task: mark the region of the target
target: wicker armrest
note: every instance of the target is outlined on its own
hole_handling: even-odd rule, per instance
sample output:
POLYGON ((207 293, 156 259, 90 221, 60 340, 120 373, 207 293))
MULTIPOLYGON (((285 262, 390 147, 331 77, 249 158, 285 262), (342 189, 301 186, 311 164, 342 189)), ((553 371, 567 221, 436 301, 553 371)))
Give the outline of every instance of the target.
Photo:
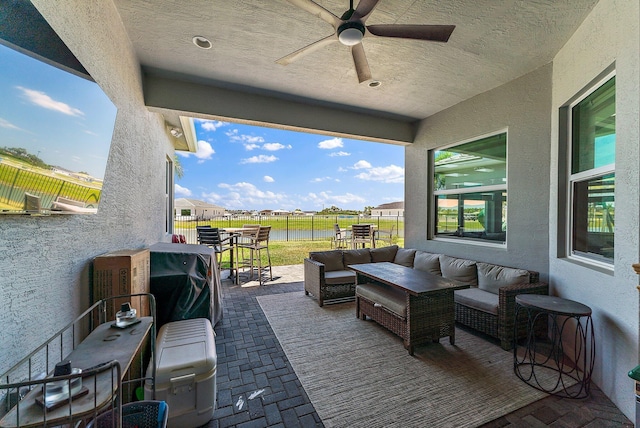
MULTIPOLYGON (((498 334, 503 348, 508 350, 511 346, 514 332, 515 316, 515 297, 520 294, 535 294, 548 295, 549 291, 548 283, 540 282, 535 283, 524 283, 501 287, 499 291, 498 326, 498 334)), ((544 328, 544 325, 540 328, 544 328)), ((524 324, 522 330, 524 329, 524 324)))
POLYGON ((325 266, 324 264, 306 257, 304 260, 304 290, 307 295, 310 293, 322 301, 321 293, 321 289, 324 285, 325 281, 325 266))

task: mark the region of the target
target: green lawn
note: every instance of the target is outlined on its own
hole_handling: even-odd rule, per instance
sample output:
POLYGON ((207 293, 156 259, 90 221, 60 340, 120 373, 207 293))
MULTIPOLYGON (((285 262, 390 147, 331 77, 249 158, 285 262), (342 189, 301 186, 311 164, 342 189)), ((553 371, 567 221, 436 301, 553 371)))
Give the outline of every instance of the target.
MULTIPOLYGON (((323 241, 318 240, 314 241, 271 241, 269 244, 272 266, 280 266, 302 264, 305 257, 312 251, 322 251, 331 249, 331 243, 328 239, 323 241)), ((223 259, 222 268, 229 268, 229 252, 224 252, 223 259)), ((405 240, 396 238, 397 244, 402 247, 405 240)), ((262 261, 266 264, 266 251, 263 251, 262 261)))

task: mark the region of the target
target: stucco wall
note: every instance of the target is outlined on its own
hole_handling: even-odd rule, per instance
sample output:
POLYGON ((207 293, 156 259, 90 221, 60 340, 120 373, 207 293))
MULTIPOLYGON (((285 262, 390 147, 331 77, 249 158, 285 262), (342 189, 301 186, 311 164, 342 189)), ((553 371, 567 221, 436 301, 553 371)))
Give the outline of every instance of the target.
POLYGON ((159 115, 149 113, 144 106, 139 68, 117 12, 111 3, 80 0, 53 2, 46 0, 32 0, 36 6, 118 108, 99 212, 92 216, 54 216, 48 217, 0 216, 0 326, 0 372, 4 371, 89 306, 89 276, 91 260, 97 255, 117 249, 140 248, 167 238, 164 233, 164 210, 165 160, 167 156, 173 157, 173 150, 165 133, 163 120, 159 115))
POLYGON ((639 162, 640 72, 639 64, 640 38, 638 27, 640 18, 638 2, 625 0, 602 0, 555 58, 553 71, 552 146, 551 189, 558 189, 558 179, 554 172, 558 170, 559 158, 558 154, 559 108, 578 93, 614 62, 616 73, 616 181, 615 204, 615 269, 608 273, 584 266, 564 258, 558 258, 557 242, 563 240, 558 234, 558 201, 551 193, 550 226, 550 275, 553 293, 589 305, 592 309, 597 342, 594 381, 631 420, 635 420, 635 407, 633 393, 633 383, 627 376, 627 372, 638 364, 638 279, 630 265, 638 261, 639 249, 639 162))
POLYGON ((550 87, 552 67, 547 65, 531 73, 493 90, 479 95, 422 121, 419 130, 416 142, 405 150, 405 246, 476 260, 535 270, 540 272, 542 280, 546 280, 548 271, 548 210, 550 113, 551 91, 550 87), (429 149, 445 146, 507 128, 508 228, 507 247, 480 246, 462 242, 448 242, 441 240, 427 240, 428 216, 431 205, 429 198, 427 162, 429 149))

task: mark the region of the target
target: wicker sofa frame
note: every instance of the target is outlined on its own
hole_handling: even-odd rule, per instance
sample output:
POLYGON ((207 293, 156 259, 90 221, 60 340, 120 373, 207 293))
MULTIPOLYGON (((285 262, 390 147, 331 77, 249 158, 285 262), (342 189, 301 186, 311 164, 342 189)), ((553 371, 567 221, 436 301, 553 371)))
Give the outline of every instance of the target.
MULTIPOLYGON (((539 272, 530 271, 530 282, 526 284, 516 284, 499 288, 499 303, 497 316, 459 303, 455 303, 455 319, 461 324, 488 335, 499 340, 501 347, 505 350, 513 349, 513 343, 515 323, 515 297, 519 294, 536 294, 547 295, 549 291, 548 283, 539 282, 539 272)), ((527 337, 527 319, 519 320, 517 339, 521 339, 527 337)), ((540 322, 535 325, 535 333, 537 337, 544 337, 547 333, 547 323, 540 322)))
MULTIPOLYGON (((498 294, 499 303, 497 315, 458 303, 454 304, 455 321, 463 325, 497 339, 503 349, 509 350, 513 347, 515 323, 515 296, 519 294, 549 294, 549 284, 539 281, 539 273, 535 271, 529 271, 529 283, 522 283, 501 287, 498 294)), ((318 300, 318 305, 323 306, 327 301, 338 302, 356 299, 356 281, 345 284, 326 284, 324 264, 308 258, 304 258, 304 288, 306 296, 310 294, 318 300)), ((381 324, 398 335, 404 338, 410 334, 402 330, 401 324, 407 324, 401 320, 392 320, 392 313, 385 315, 381 313, 382 308, 367 308, 365 314, 375 319, 378 317, 382 320, 381 324)), ((544 338, 547 334, 547 325, 541 322, 535 326, 536 336, 544 338)), ((523 319, 518 325, 516 341, 526 337, 526 324, 523 319)), ((336 249, 330 251, 353 251, 336 249)), ((364 304, 361 300, 360 305, 364 304)))
POLYGON ((453 290, 443 290, 420 296, 416 296, 406 293, 406 318, 356 292, 356 316, 360 319, 365 320, 367 316, 403 339, 404 346, 408 351, 410 355, 414 355, 414 347, 431 342, 438 342, 440 338, 449 336, 449 340, 452 346, 455 342, 455 320, 453 308, 453 290))
POLYGON ((325 300, 340 301, 352 301, 355 297, 356 281, 348 283, 340 284, 327 284, 325 278, 325 265, 309 258, 304 258, 304 289, 307 296, 310 294, 317 298, 320 308, 324 305, 325 300))

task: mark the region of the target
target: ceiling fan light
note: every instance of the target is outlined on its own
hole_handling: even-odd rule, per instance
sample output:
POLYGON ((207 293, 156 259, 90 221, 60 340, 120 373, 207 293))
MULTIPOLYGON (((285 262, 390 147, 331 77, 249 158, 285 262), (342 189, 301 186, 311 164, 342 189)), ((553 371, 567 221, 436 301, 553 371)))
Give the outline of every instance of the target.
POLYGON ((359 30, 355 28, 346 29, 339 34, 339 41, 344 45, 348 46, 352 46, 357 44, 361 42, 363 37, 363 33, 359 30))
POLYGON ((365 29, 363 24, 357 21, 349 21, 344 23, 338 27, 338 38, 340 42, 344 45, 348 46, 352 46, 357 44, 361 42, 364 36, 365 29))
POLYGON ((195 36, 192 38, 192 42, 198 47, 202 49, 211 49, 212 45, 211 41, 206 38, 202 36, 195 36))

